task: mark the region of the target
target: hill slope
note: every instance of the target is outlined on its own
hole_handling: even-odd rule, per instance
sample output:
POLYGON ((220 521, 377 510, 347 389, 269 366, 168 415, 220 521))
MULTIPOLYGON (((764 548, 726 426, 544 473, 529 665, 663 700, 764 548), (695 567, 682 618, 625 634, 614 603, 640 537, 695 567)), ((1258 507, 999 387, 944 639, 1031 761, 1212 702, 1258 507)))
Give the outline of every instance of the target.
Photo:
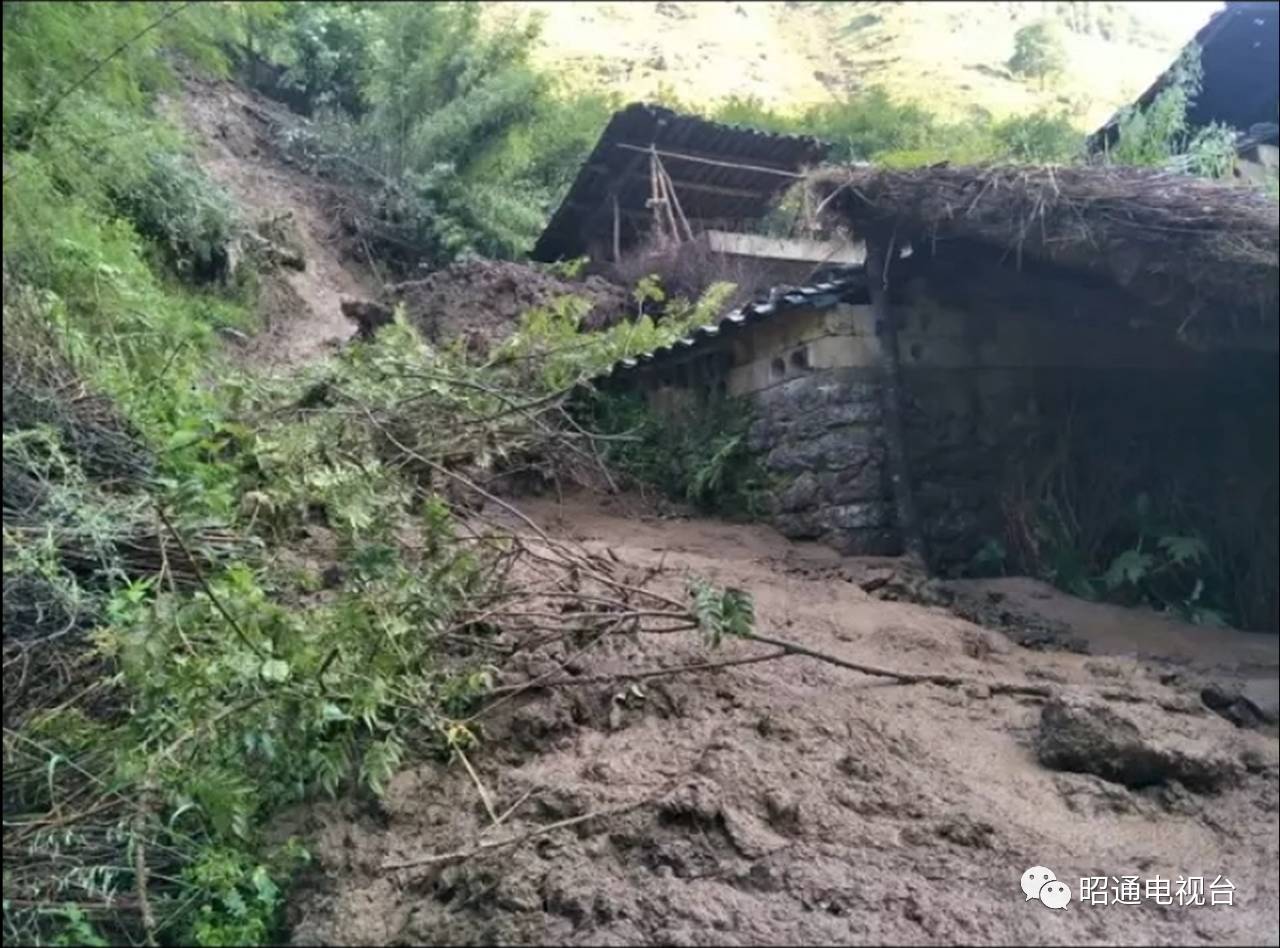
POLYGON ((618 90, 629 98, 651 97, 666 89, 685 100, 708 103, 734 94, 755 96, 775 105, 805 104, 882 83, 898 97, 918 99, 949 115, 976 104, 1000 115, 1030 111, 1041 106, 1067 106, 1084 126, 1097 124, 1147 86, 1218 5, 1210 3, 1150 4, 1047 2, 951 3, 791 2, 493 3, 494 16, 538 15, 544 17, 544 61, 593 85, 618 90), (1045 16, 1062 26, 1069 63, 1068 72, 1046 91, 1010 75, 1005 67, 1017 28, 1045 16))

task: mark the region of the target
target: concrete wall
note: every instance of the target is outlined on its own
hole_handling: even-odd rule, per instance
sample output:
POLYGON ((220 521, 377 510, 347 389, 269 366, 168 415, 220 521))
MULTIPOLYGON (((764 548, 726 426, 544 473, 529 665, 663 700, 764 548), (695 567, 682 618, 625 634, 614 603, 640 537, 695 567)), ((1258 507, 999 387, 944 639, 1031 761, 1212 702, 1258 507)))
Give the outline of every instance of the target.
POLYGON ((731 355, 731 367, 728 373, 728 393, 735 396, 759 393, 794 379, 830 369, 875 365, 878 358, 878 343, 869 306, 840 305, 824 310, 795 310, 760 323, 746 332, 729 338, 728 350, 731 355))

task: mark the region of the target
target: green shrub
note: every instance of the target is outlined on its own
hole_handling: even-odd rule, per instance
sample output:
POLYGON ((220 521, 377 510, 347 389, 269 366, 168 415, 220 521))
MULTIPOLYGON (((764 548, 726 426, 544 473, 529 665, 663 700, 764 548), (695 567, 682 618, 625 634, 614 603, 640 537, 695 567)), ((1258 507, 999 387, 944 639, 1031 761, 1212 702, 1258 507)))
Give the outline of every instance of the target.
POLYGON ((1157 167, 1205 177, 1229 178, 1235 166, 1235 131, 1217 123, 1194 130, 1188 125, 1187 114, 1200 90, 1203 74, 1198 47, 1192 44, 1182 54, 1171 73, 1170 80, 1146 108, 1129 107, 1120 113, 1116 141, 1108 147, 1105 157, 1109 164, 1157 167))
POLYGON ((605 456, 610 463, 642 484, 652 485, 673 499, 689 502, 701 510, 731 517, 755 518, 764 512, 768 482, 761 465, 746 444, 752 416, 749 406, 740 400, 713 396, 701 402, 668 412, 655 411, 640 392, 596 393, 585 396, 579 410, 594 430, 610 435, 605 456))
POLYGON ((694 327, 718 320, 722 316, 725 304, 736 288, 733 284, 722 282, 711 285, 695 304, 683 299, 668 300, 654 276, 639 280, 633 294, 641 314, 633 319, 621 319, 606 330, 581 333, 581 322, 590 305, 580 297, 565 297, 549 306, 532 310, 522 316, 519 329, 497 350, 496 361, 512 361, 536 367, 538 387, 553 391, 567 389, 611 368, 618 361, 668 345, 685 335, 694 327), (659 319, 644 313, 645 305, 665 305, 665 311, 659 319))
POLYGON ((385 236, 385 249, 406 268, 423 261, 439 265, 467 253, 510 259, 529 249, 618 102, 614 96, 578 91, 529 65, 529 54, 537 37, 537 21, 483 28, 478 5, 431 3, 427 4, 339 5, 325 14, 290 13, 287 28, 274 34, 268 48, 285 63, 297 63, 307 73, 306 96, 319 105, 330 103, 307 140, 295 139, 288 144, 344 179, 357 172, 379 195, 367 210, 372 236, 385 236), (301 27, 319 16, 323 26, 301 27), (358 77, 358 90, 349 89, 353 76, 358 77), (330 66, 351 60, 344 68, 330 66))
POLYGON ((112 203, 116 211, 131 222, 139 235, 152 241, 164 251, 169 265, 178 273, 202 282, 228 277, 229 250, 236 233, 236 218, 229 200, 187 156, 177 152, 159 152, 146 157, 146 171, 134 180, 113 180, 108 183, 112 203))
POLYGON ((1084 137, 1065 112, 1052 113, 1043 109, 1029 115, 1009 118, 995 124, 993 133, 999 152, 1015 161, 1034 164, 1063 163, 1082 156, 1084 137))

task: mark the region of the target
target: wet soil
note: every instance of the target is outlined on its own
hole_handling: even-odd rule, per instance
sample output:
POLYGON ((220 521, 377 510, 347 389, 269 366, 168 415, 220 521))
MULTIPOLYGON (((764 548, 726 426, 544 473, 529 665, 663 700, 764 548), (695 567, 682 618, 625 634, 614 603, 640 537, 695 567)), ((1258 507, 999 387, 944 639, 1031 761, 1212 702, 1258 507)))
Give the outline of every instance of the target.
MULTIPOLYGON (((855 580, 885 563, 840 560, 825 549, 787 542, 766 528, 653 515, 628 497, 603 502, 579 497, 524 505, 544 528, 641 566, 662 567, 658 582, 676 592, 692 574, 752 591, 760 630, 854 661, 902 670, 947 673, 973 680, 963 688, 894 684, 800 656, 642 681, 598 676, 767 653, 759 643, 734 641, 713 652, 691 635, 616 639, 576 657, 567 647, 535 654, 504 673, 508 684, 556 669, 585 679, 582 685, 526 692, 488 717, 472 762, 504 821, 492 828, 472 779, 457 765, 427 764, 398 775, 382 804, 335 803, 299 813, 296 828, 309 835, 317 864, 294 898, 291 918, 295 943, 638 944, 932 943, 1069 944, 1277 943, 1277 748, 1274 735, 1234 726, 1204 706, 1194 689, 1167 675, 1162 659, 1026 649, 941 607, 878 599, 855 580), (1000 683, 1041 684, 1087 708, 1100 704, 1148 741, 1213 755, 1233 775, 1213 792, 1194 792, 1173 779, 1134 788, 1093 775, 1049 769, 1038 758, 1046 699, 991 692, 1000 683), (1031 865, 1049 866, 1078 893, 1080 876, 1225 877, 1234 884, 1233 905, 1071 905, 1059 912, 1025 900, 1018 881, 1031 865), (443 862, 394 867, 512 837, 523 840, 443 862), (555 824, 594 813, 602 814, 558 829, 555 824)), ((1228 636, 1209 656, 1216 665, 1258 662, 1255 644, 1228 636)))

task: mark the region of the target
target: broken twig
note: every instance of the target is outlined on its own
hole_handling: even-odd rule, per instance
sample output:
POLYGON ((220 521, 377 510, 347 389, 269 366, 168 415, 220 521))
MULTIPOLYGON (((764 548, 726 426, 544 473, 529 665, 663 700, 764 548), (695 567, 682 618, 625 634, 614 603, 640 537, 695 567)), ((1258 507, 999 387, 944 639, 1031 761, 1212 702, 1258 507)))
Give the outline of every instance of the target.
POLYGON ((482 843, 467 849, 396 862, 384 862, 382 868, 386 871, 394 871, 451 862, 470 858, 488 851, 522 843, 531 839, 593 820, 623 814, 637 809, 652 802, 654 797, 647 797, 641 800, 626 804, 594 811, 546 825, 525 833, 503 839, 482 843))

